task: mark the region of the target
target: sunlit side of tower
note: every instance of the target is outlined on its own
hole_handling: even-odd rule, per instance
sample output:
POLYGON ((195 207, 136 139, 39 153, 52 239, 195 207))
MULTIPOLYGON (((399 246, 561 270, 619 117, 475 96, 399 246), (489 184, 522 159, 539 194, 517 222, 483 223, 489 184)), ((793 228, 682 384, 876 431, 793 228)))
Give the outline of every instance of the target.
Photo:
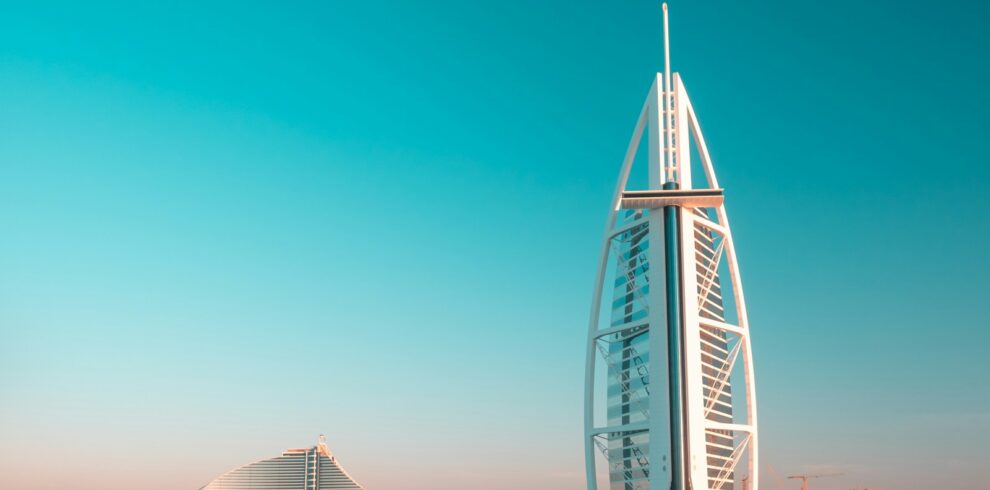
POLYGON ((667 9, 664 4, 665 72, 656 76, 636 124, 620 174, 607 221, 591 313, 587 352, 585 410, 585 444, 588 489, 607 486, 613 490, 759 488, 755 386, 749 328, 738 265, 723 197, 701 129, 679 73, 670 73, 667 9), (630 178, 644 134, 647 149, 645 188, 630 189, 630 178))

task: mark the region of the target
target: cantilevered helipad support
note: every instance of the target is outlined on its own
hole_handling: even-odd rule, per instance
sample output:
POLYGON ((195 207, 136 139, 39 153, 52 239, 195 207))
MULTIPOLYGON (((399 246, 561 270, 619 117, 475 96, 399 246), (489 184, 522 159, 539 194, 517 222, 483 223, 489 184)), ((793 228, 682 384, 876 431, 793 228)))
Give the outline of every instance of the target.
POLYGON ((615 490, 654 489, 730 489, 747 477, 750 488, 758 488, 758 464, 755 383, 748 322, 737 260, 724 202, 707 147, 680 75, 670 72, 666 8, 664 4, 665 72, 656 76, 640 114, 620 173, 607 222, 591 311, 587 350, 585 415, 587 483, 589 490, 606 485, 615 490), (626 189, 636 152, 645 133, 647 137, 647 190, 626 189), (696 151, 703 174, 692 180, 692 148, 696 151))

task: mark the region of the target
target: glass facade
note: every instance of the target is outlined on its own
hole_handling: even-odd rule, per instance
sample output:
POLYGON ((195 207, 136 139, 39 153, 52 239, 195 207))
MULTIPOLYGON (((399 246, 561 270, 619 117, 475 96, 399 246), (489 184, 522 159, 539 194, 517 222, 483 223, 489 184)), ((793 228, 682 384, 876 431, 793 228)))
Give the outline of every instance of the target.
MULTIPOLYGON (((620 426, 647 422, 649 418, 649 357, 649 276, 649 225, 645 222, 613 238, 613 246, 616 252, 616 272, 613 287, 610 326, 621 330, 608 337, 608 383, 607 417, 610 426, 620 426)), ((649 485, 649 430, 610 432, 608 440, 609 479, 612 490, 626 490, 647 489, 649 485)))
MULTIPOLYGON (((611 246, 615 259, 615 277, 612 287, 609 327, 618 331, 604 339, 599 348, 608 365, 607 400, 607 424, 612 427, 633 426, 650 421, 650 356, 666 353, 650 353, 649 262, 650 239, 657 233, 650 233, 648 220, 641 223, 613 237, 611 246)), ((730 343, 724 331, 700 327, 701 387, 707 408, 704 417, 713 422, 733 423, 731 388, 725 370, 729 365, 730 343)), ((610 489, 615 490, 637 490, 649 488, 650 463, 649 459, 650 431, 645 429, 609 433, 607 449, 610 489)), ((726 320, 718 271, 720 238, 701 225, 695 225, 694 240, 699 316, 722 322, 726 320)), ((732 457, 735 434, 731 431, 709 430, 705 432, 709 487, 732 487, 735 478, 733 473, 719 473, 726 461, 732 457)), ((707 217, 702 210, 696 210, 699 216, 707 217)), ((642 211, 638 218, 644 217, 647 211, 642 211)))

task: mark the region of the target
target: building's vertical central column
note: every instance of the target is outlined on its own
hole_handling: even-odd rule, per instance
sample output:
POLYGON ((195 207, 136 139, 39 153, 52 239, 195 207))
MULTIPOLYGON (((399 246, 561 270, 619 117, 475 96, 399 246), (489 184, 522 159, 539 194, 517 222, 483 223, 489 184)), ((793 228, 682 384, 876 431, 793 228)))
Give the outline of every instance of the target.
MULTIPOLYGON (((687 452, 685 432, 683 350, 683 323, 681 317, 680 245, 679 206, 665 206, 663 209, 664 221, 665 280, 666 300, 667 352, 669 378, 669 402, 671 446, 671 490, 686 490, 688 478, 687 452)), ((678 190, 678 183, 668 181, 663 186, 664 190, 678 190)))

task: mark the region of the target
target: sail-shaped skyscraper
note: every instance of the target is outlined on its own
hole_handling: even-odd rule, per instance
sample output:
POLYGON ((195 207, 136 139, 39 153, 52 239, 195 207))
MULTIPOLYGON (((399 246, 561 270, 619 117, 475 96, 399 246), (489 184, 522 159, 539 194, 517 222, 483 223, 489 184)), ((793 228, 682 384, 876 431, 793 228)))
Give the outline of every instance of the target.
POLYGON ((587 351, 585 404, 585 446, 588 490, 606 487, 615 490, 758 489, 758 441, 753 363, 750 332, 736 254, 723 196, 701 128, 680 74, 670 72, 667 7, 663 5, 665 72, 656 75, 638 119, 619 176, 606 225, 590 317, 587 351), (643 180, 637 185, 633 176, 641 165, 643 180), (645 139, 646 155, 639 157, 639 148, 645 139))

